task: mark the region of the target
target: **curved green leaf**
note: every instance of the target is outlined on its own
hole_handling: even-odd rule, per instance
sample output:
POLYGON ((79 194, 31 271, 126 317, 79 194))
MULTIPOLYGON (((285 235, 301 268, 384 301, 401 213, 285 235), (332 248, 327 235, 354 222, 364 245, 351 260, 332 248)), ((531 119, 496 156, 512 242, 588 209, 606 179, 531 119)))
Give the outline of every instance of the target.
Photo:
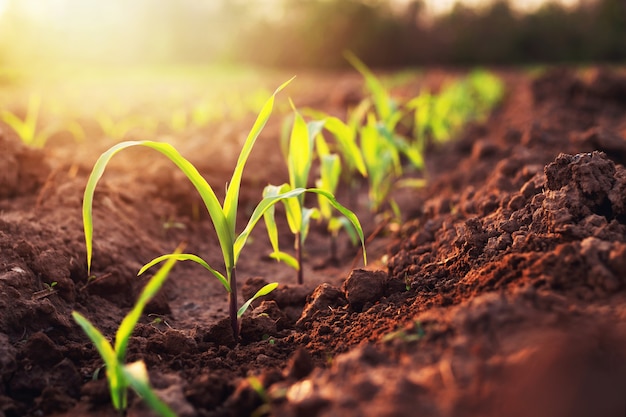
POLYGON ((343 157, 350 168, 356 168, 363 177, 367 177, 368 174, 362 154, 356 141, 356 128, 348 125, 336 117, 328 117, 325 121, 325 127, 336 139, 343 157))
POLYGON ((278 285, 278 283, 271 283, 267 284, 255 293, 255 295, 248 300, 241 306, 237 312, 237 317, 240 318, 245 312, 249 307, 252 302, 258 298, 266 295, 273 291, 278 285))
POLYGON ((303 187, 283 193, 263 198, 256 207, 246 226, 236 239, 234 246, 235 262, 237 261, 241 251, 245 244, 251 232, 259 220, 264 216, 265 212, 278 202, 291 198, 297 197, 306 191, 303 187))
POLYGON ((271 258, 284 263, 290 267, 297 271, 298 270, 300 269, 300 265, 295 257, 287 253, 280 251, 275 251, 269 255, 270 257, 271 258))
POLYGON ((143 146, 155 149, 167 157, 182 170, 198 191, 205 204, 216 230, 227 268, 234 265, 233 261, 232 246, 235 233, 231 233, 220 204, 212 188, 189 161, 184 158, 174 147, 166 143, 147 141, 125 141, 110 148, 99 157, 90 174, 84 194, 82 211, 87 255, 88 273, 90 273, 92 255, 93 219, 92 207, 95 189, 99 180, 102 176, 108 163, 115 154, 127 148, 137 146, 143 146))
POLYGON ((345 51, 344 56, 354 68, 362 74, 365 80, 368 89, 372 95, 376 110, 381 119, 387 122, 395 111, 395 106, 389 95, 381 83, 364 63, 353 53, 349 51, 345 51))
POLYGON ((154 259, 143 266, 140 270, 137 275, 143 274, 146 270, 159 263, 171 259, 175 259, 178 261, 185 261, 189 260, 198 263, 210 272, 220 281, 227 291, 227 292, 231 292, 230 285, 227 279, 218 271, 213 268, 205 261, 201 258, 193 254, 188 254, 184 253, 176 254, 174 253, 160 256, 154 259))
POLYGON ((364 237, 361 225, 356 215, 351 211, 339 203, 332 194, 324 190, 316 188, 298 188, 278 195, 270 196, 265 197, 256 207, 245 228, 239 235, 235 241, 235 261, 236 261, 252 230, 259 220, 270 207, 281 201, 296 197, 306 192, 314 193, 326 197, 334 208, 336 209, 348 219, 355 228, 360 239, 363 250, 364 263, 367 263, 364 237))
POLYGON ((341 214, 347 218, 354 227, 357 233, 360 240, 363 252, 363 256, 364 264, 367 264, 367 260, 366 253, 364 236, 362 228, 360 223, 356 215, 351 211, 339 203, 334 196, 330 193, 324 190, 316 188, 309 188, 304 191, 317 194, 326 197, 333 207, 338 210, 341 214))

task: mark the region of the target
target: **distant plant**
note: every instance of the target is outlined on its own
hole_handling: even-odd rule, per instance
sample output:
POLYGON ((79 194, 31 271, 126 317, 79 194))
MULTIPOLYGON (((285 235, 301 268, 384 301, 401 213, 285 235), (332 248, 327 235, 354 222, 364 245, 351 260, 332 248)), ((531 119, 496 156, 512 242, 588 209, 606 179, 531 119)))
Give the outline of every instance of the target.
MULTIPOLYGON (((348 219, 344 216, 336 216, 332 206, 326 199, 318 196, 319 217, 321 221, 325 223, 330 236, 330 244, 329 248, 330 260, 334 262, 338 262, 337 253, 338 253, 337 242, 339 233, 342 229, 346 231, 353 245, 358 245, 358 235, 354 227, 348 219)), ((318 155, 320 162, 320 177, 316 182, 316 187, 334 195, 338 186, 341 174, 341 161, 338 155, 329 153, 327 149, 321 149, 318 145, 318 155)))
MULTIPOLYGON (((306 188, 309 180, 309 173, 313 162, 315 137, 319 135, 325 121, 314 121, 307 123, 292 103, 294 115, 292 128, 287 153, 287 163, 290 182, 279 186, 269 184, 264 191, 264 197, 268 198, 290 192, 291 190, 302 189, 306 192, 313 193, 343 214, 352 224, 362 243, 364 259, 366 261, 363 232, 359 221, 354 213, 338 203, 330 189, 314 188, 306 188)), ((303 284, 303 246, 308 234, 311 219, 319 217, 319 211, 314 208, 306 208, 304 204, 304 193, 294 198, 287 199, 283 201, 290 230, 294 235, 294 243, 295 257, 280 250, 278 242, 278 236, 274 209, 267 210, 264 216, 268 235, 274 251, 270 256, 287 264, 297 270, 297 280, 299 284, 303 284)))
POLYGON ((375 120, 376 127, 379 131, 382 139, 390 143, 390 151, 393 151, 394 168, 401 176, 403 167, 400 163, 400 154, 404 155, 415 168, 422 169, 424 164, 423 155, 423 150, 415 141, 411 142, 397 133, 397 127, 399 123, 403 118, 405 114, 405 110, 399 106, 382 84, 378 78, 373 74, 369 68, 352 53, 346 52, 345 57, 361 74, 365 80, 367 90, 370 92, 375 111, 375 118, 373 118, 369 112, 367 119, 368 124, 373 120, 375 120))
POLYGON ((226 275, 213 268, 204 260, 194 254, 170 254, 157 257, 142 268, 140 273, 160 262, 171 259, 194 261, 204 267, 220 281, 229 295, 229 314, 234 337, 238 341, 239 331, 239 319, 253 300, 272 291, 278 285, 274 283, 265 286, 239 308, 237 306, 237 292, 236 265, 242 250, 252 230, 267 210, 271 209, 277 202, 297 197, 310 190, 298 188, 263 198, 256 207, 243 231, 237 236, 236 225, 240 185, 244 167, 256 140, 271 114, 276 94, 288 84, 291 80, 279 87, 265 103, 254 124, 244 144, 232 176, 227 188, 223 206, 218 200, 212 188, 191 163, 169 144, 150 141, 130 141, 119 143, 102 154, 96 163, 88 180, 83 203, 83 219, 86 244, 88 272, 91 268, 93 224, 92 207, 95 188, 104 171, 107 164, 112 157, 123 149, 136 146, 142 146, 154 149, 169 158, 188 178, 199 193, 204 202, 217 234, 225 265, 226 275))
POLYGON ((482 121, 501 100, 504 94, 504 86, 501 80, 492 74, 482 70, 474 70, 466 78, 445 84, 437 95, 426 89, 413 99, 407 103, 406 108, 413 111, 414 118, 413 122, 415 138, 423 147, 430 137, 437 143, 448 141, 452 137, 458 134, 463 127, 470 121, 482 121))
POLYGON ((31 94, 29 100, 24 119, 20 119, 16 114, 6 110, 0 111, 0 117, 18 136, 24 144, 34 147, 43 147, 51 135, 57 131, 56 127, 49 126, 38 130, 38 123, 42 99, 40 95, 36 94, 31 94))
MULTIPOLYGON (((111 400, 115 410, 124 413, 128 405, 127 396, 128 387, 132 389, 138 393, 157 414, 167 417, 176 416, 173 411, 157 397, 150 385, 148 376, 144 362, 140 360, 126 365, 126 356, 129 340, 147 303, 152 299, 163 285, 176 261, 174 257, 166 262, 148 282, 142 291, 135 305, 122 321, 116 333, 114 347, 97 328, 86 318, 75 310, 71 315, 91 340, 98 351, 105 365, 111 400)), ((181 253, 177 250, 175 254, 181 253)))
POLYGON ((105 137, 115 140, 123 140, 131 131, 140 130, 145 133, 152 133, 156 131, 159 122, 147 116, 141 116, 129 114, 120 116, 113 116, 109 113, 101 112, 96 115, 95 119, 105 137))
MULTIPOLYGON (((474 71, 465 78, 445 85, 438 94, 431 94, 426 88, 416 97, 405 104, 398 104, 370 69, 352 53, 346 52, 345 57, 363 76, 370 96, 364 99, 350 118, 349 123, 335 122, 333 129, 328 129, 339 143, 345 142, 345 137, 353 138, 358 134, 358 153, 353 150, 349 154, 361 156, 365 166, 369 189, 370 211, 389 213, 385 218, 400 218, 398 205, 389 196, 393 188, 404 187, 420 188, 427 182, 424 178, 403 178, 405 161, 409 162, 411 167, 420 171, 424 168, 424 153, 428 140, 443 142, 458 134, 469 121, 482 120, 503 97, 504 87, 499 78, 487 72, 480 70, 474 71), (413 139, 408 139, 398 133, 400 123, 413 113, 413 139), (371 101, 373 110, 367 108, 371 101)), ((341 154, 344 160, 349 161, 354 160, 346 152, 342 150, 341 154)))

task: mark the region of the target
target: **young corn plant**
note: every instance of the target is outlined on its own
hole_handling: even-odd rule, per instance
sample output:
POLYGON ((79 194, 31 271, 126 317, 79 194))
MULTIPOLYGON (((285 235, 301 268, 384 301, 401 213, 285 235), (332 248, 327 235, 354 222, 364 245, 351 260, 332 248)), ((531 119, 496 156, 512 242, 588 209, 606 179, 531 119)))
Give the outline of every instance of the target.
POLYGON ((30 94, 29 101, 24 119, 20 119, 17 115, 7 110, 0 112, 0 117, 10 128, 14 130, 24 144, 35 147, 43 147, 47 140, 55 131, 51 128, 46 128, 38 130, 38 123, 42 100, 40 95, 36 94, 30 94))
POLYGON ((396 155, 393 156, 394 164, 394 168, 399 177, 403 170, 400 158, 400 155, 404 155, 415 168, 422 169, 424 165, 423 155, 423 151, 420 145, 414 141, 410 141, 398 134, 397 129, 398 125, 405 115, 404 109, 398 105, 376 76, 372 72, 357 56, 347 51, 344 55, 350 63, 364 78, 367 90, 370 92, 375 112, 373 113, 369 112, 367 118, 368 125, 375 115, 376 125, 380 133, 379 137, 390 143, 390 150, 394 147, 396 155))
MULTIPOLYGON (((73 318, 91 340, 104 361, 111 399, 113 406, 120 414, 124 413, 128 405, 127 396, 129 387, 138 393, 157 414, 166 417, 175 416, 175 414, 166 404, 161 401, 151 388, 145 365, 142 361, 126 364, 126 356, 129 340, 147 303, 151 300, 163 285, 176 261, 175 257, 171 257, 148 282, 142 291, 135 305, 122 321, 116 333, 113 346, 100 331, 86 318, 76 311, 72 311, 73 318)), ((180 254, 179 249, 173 254, 180 254)))
MULTIPOLYGON (((287 161, 289 176, 289 182, 278 186, 269 184, 264 190, 264 198, 270 198, 274 196, 283 195, 297 189, 316 194, 344 215, 354 227, 361 241, 363 249, 364 263, 366 259, 363 232, 359 221, 355 214, 337 202, 332 192, 327 189, 315 188, 307 188, 309 173, 313 162, 315 138, 319 135, 323 127, 324 121, 314 121, 307 123, 292 103, 294 115, 287 156, 287 161)), ((274 209, 267 210, 264 217, 268 234, 273 250, 271 257, 283 262, 297 270, 297 280, 298 284, 303 284, 303 246, 308 234, 311 219, 319 217, 318 209, 304 207, 304 194, 300 193, 297 197, 283 200, 289 227, 294 236, 294 245, 295 257, 280 250, 274 209)))
POLYGON ((394 181, 401 173, 398 168, 400 163, 398 150, 390 143, 383 139, 374 116, 370 114, 366 125, 361 128, 360 133, 361 149, 368 173, 368 195, 371 212, 376 213, 380 212, 383 207, 392 188, 394 181))
POLYGON ((437 143, 445 142, 458 133, 467 122, 474 120, 482 121, 496 104, 497 105, 504 95, 504 87, 499 78, 487 72, 480 70, 476 70, 469 74, 466 78, 446 84, 438 94, 433 94, 426 90, 422 91, 419 95, 406 104, 406 109, 413 111, 414 121, 413 119, 414 134, 418 141, 423 146, 429 137, 437 143))
POLYGON ((156 264, 170 259, 189 260, 200 264, 220 281, 228 294, 229 314, 234 337, 238 341, 240 318, 253 300, 272 291, 278 285, 274 283, 267 285, 239 308, 237 301, 237 287, 236 266, 240 255, 252 230, 267 210, 271 209, 277 202, 292 198, 296 198, 308 190, 301 188, 296 188, 274 195, 263 198, 256 207, 242 232, 236 235, 236 224, 240 186, 245 165, 258 136, 269 118, 273 108, 276 94, 284 88, 291 80, 278 88, 265 103, 254 124, 243 146, 230 181, 227 186, 224 202, 220 203, 212 188, 191 163, 169 144, 151 141, 128 141, 117 144, 101 155, 90 174, 84 195, 83 208, 83 221, 85 234, 88 270, 91 275, 91 269, 93 226, 92 206, 96 185, 103 174, 107 164, 114 155, 127 148, 138 146, 154 149, 167 157, 187 176, 201 196, 216 231, 224 262, 225 274, 211 267, 206 261, 194 254, 168 254, 156 258, 143 267, 140 273, 156 264))
MULTIPOLYGON (((339 232, 344 228, 354 246, 358 243, 358 236, 354 228, 348 219, 344 216, 335 216, 332 205, 324 198, 318 195, 319 218, 326 224, 330 237, 330 260, 335 263, 338 263, 337 252, 337 243, 339 232)), ((338 155, 329 153, 327 148, 318 146, 318 156, 320 160, 320 177, 316 182, 316 187, 334 195, 338 186, 341 174, 341 161, 338 155)))

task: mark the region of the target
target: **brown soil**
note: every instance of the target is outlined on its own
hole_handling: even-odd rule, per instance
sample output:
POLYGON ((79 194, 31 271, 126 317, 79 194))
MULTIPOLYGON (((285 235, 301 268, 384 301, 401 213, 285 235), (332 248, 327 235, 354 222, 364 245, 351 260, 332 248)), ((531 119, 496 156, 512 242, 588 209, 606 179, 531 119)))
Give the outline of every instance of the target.
MULTIPOLYGON (((271 280, 282 285, 243 318, 241 343, 236 344, 228 328, 226 296, 218 281, 193 264, 179 262, 159 296, 150 304, 131 341, 128 361, 144 359, 157 392, 182 416, 623 416, 626 412, 626 296, 626 77, 620 72, 593 69, 588 71, 550 70, 537 79, 518 73, 502 73, 510 89, 505 102, 484 125, 470 126, 459 140, 428 153, 428 188, 399 196, 406 219, 399 231, 376 234, 368 246, 371 263, 364 269, 352 269, 360 254, 342 240, 338 265, 328 263, 328 237, 315 228, 307 242, 305 286, 295 286, 295 272, 268 259, 269 245, 261 227, 254 234, 237 267, 244 297, 271 280), (253 375, 264 385, 264 398, 250 385, 253 375)), ((68 147, 62 140, 42 152, 25 148, 6 132, 0 142, 0 416, 85 415, 114 416, 97 351, 71 318, 72 309, 83 313, 108 336, 112 336, 146 280, 135 277, 142 264, 186 241, 187 251, 197 253, 216 266, 221 263, 217 239, 191 185, 167 161, 148 150, 129 151, 115 158, 96 194, 93 279, 88 282, 81 219, 81 200, 86 178, 98 154, 111 143, 68 147)), ((218 191, 228 179, 251 119, 235 124, 225 122, 197 135, 213 139, 177 141, 176 145, 218 191)), ((241 225, 267 182, 283 181, 287 175, 277 144, 280 121, 274 117, 258 142, 245 172, 241 225)), ((348 77, 327 95, 319 94, 321 84, 314 92, 302 92, 298 102, 336 113, 359 96, 360 84, 348 77)), ((143 404, 133 396, 128 416, 150 415, 143 404)), ((356 207, 368 233, 376 229, 375 220, 356 207)), ((288 233, 281 232, 282 243, 290 242, 288 233)), ((431 81, 436 83, 442 74, 432 73, 431 81)))

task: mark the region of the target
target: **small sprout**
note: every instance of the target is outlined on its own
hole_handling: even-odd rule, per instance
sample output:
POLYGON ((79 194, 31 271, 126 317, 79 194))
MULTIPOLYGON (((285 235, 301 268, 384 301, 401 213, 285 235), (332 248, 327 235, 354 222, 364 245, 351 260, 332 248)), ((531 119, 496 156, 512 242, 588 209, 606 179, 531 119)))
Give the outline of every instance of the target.
POLYGON ((44 289, 39 291, 34 292, 32 296, 34 300, 36 300, 44 298, 57 292, 54 288, 58 283, 57 281, 54 281, 50 283, 49 284, 44 282, 43 285, 44 285, 44 289))
POLYGON ((154 317, 150 324, 151 325, 155 327, 156 327, 161 324, 164 324, 166 327, 171 329, 172 328, 166 320, 153 313, 149 314, 148 313, 148 317, 154 317))
POLYGON ((277 340, 273 337, 267 334, 265 334, 262 336, 262 340, 265 341, 266 341, 271 345, 275 345, 276 341, 277 340))
MULTIPOLYGON (((174 412, 158 398, 150 386, 147 372, 144 363, 140 361, 129 364, 125 364, 128 344, 133 331, 146 305, 156 294, 160 290, 177 259, 173 258, 168 260, 148 282, 142 291, 135 305, 122 321, 116 333, 113 346, 100 331, 86 318, 76 311, 72 312, 73 318, 91 340, 100 354, 105 364, 107 378, 112 402, 115 409, 121 413, 125 412, 127 405, 127 389, 131 388, 139 394, 158 415, 167 417, 176 416, 174 412)), ((180 248, 173 253, 179 255, 180 248)))
POLYGON ((0 111, 0 119, 12 129, 19 137, 22 142, 29 146, 42 148, 53 134, 63 129, 58 128, 55 124, 38 129, 40 112, 42 99, 40 95, 36 94, 31 94, 29 100, 24 119, 20 119, 17 115, 7 110, 0 111))
POLYGON ((409 330, 405 328, 394 331, 385 335, 381 340, 385 343, 390 342, 394 340, 400 340, 404 342, 413 342, 421 340, 424 336, 425 332, 423 329, 419 320, 416 320, 413 324, 413 329, 409 330))

